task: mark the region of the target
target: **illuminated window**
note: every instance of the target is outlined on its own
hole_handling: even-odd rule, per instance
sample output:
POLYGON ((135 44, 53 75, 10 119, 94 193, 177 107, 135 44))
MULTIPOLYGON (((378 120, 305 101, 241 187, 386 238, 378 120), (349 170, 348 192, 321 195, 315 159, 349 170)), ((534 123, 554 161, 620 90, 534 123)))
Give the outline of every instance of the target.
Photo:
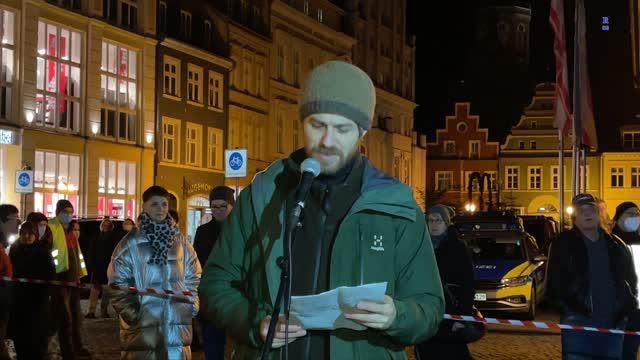
POLYGON ((436 183, 435 190, 439 191, 443 191, 452 189, 453 173, 452 171, 436 171, 435 176, 435 181, 436 183))
POLYGON ((207 166, 210 168, 221 170, 223 169, 223 161, 224 154, 223 139, 224 133, 222 129, 213 128, 209 127, 208 130, 207 149, 208 149, 207 153, 208 155, 207 166))
POLYGON ((137 114, 139 105, 138 98, 137 52, 103 40, 102 44, 101 89, 102 98, 101 111, 100 136, 115 138, 119 140, 136 142, 137 114))
POLYGON ((542 168, 540 167, 530 167, 528 168, 529 176, 529 187, 527 187, 531 190, 541 190, 542 168))
POLYGON ((82 41, 80 33, 55 25, 39 21, 38 26, 37 64, 36 81, 36 105, 35 124, 41 126, 63 130, 76 131, 80 130, 81 76, 82 41))
POLYGON ((179 163, 179 150, 180 142, 179 144, 180 126, 180 121, 178 120, 167 118, 163 118, 162 145, 162 160, 168 162, 179 163))
POLYGON ((617 187, 620 188, 624 187, 624 168, 620 167, 614 167, 612 168, 611 169, 611 187, 613 188, 617 187))
POLYGON ((186 164, 193 166, 200 166, 201 160, 200 162, 202 151, 202 125, 191 123, 187 123, 186 126, 186 164))
POLYGON ((180 60, 168 56, 164 56, 164 80, 163 89, 163 93, 171 96, 180 97, 180 60))
POLYGON ((183 39, 189 40, 191 39, 192 31, 192 18, 191 13, 190 13, 186 11, 180 11, 180 33, 183 39))
POLYGON ((136 163, 109 159, 99 159, 98 201, 98 214, 102 216, 108 216, 116 218, 135 218, 137 214, 136 202, 137 198, 137 168, 136 163))
POLYGON ((11 117, 15 76, 15 13, 7 10, 0 9, 0 36, 1 40, 0 47, 0 119, 7 119, 11 117))
POLYGON ((518 189, 519 185, 519 167, 510 166, 506 168, 506 180, 505 178, 506 189, 518 189))
POLYGON ((222 74, 213 71, 209 71, 208 76, 208 106, 213 109, 220 110, 222 111, 224 106, 223 99, 224 78, 222 74))
POLYGON ((189 101, 197 103, 202 103, 203 101, 202 90, 203 92, 203 69, 200 67, 192 64, 188 64, 187 73, 187 97, 189 101))
POLYGON ((63 153, 50 151, 41 151, 37 150, 35 153, 34 180, 34 211, 40 212, 44 213, 47 217, 55 217, 55 206, 58 200, 65 199, 70 200, 77 212, 79 208, 80 178, 81 167, 80 156, 76 154, 63 153))

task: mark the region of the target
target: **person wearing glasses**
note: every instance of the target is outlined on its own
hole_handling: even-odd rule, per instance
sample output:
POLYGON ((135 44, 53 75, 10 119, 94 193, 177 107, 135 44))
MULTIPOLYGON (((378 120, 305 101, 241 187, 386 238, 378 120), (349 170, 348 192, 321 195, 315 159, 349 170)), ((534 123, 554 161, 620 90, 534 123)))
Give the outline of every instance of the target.
MULTIPOLYGON (((194 241, 194 249, 203 268, 222 230, 223 224, 235 204, 234 190, 226 186, 216 186, 210 193, 209 199, 213 218, 211 221, 198 227, 194 241)), ((203 340, 202 341, 205 354, 207 360, 220 359, 224 359, 224 352, 225 336, 223 332, 215 328, 205 317, 200 315, 198 319, 201 326, 203 340)))
MULTIPOLYGON (((446 301, 445 312, 449 314, 471 315, 475 291, 472 259, 464 242, 460 240, 451 220, 455 213, 451 207, 438 203, 429 209, 427 215, 427 224, 436 259, 446 301)), ((437 335, 456 332, 458 323, 442 322, 438 333, 432 338, 417 345, 416 350, 419 359, 438 359, 471 360, 472 358, 466 343, 451 343, 437 335), (446 326, 455 327, 451 329, 442 328, 446 326)))

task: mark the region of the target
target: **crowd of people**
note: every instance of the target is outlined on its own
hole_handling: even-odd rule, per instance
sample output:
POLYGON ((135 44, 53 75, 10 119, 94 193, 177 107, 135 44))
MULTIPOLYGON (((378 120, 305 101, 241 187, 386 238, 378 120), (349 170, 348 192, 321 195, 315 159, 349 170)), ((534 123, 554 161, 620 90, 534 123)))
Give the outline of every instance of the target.
MULTIPOLYGON (((360 152, 360 142, 372 125, 376 100, 376 88, 366 73, 347 62, 331 61, 314 68, 304 84, 299 108, 305 146, 263 170, 239 195, 225 185, 214 188, 209 197, 213 220, 198 227, 193 246, 179 229, 177 212, 169 210, 169 191, 153 185, 142 194, 142 211, 135 221, 127 219, 118 233, 111 218, 102 220, 99 235, 90 239, 87 259, 92 283, 115 286, 91 290, 87 315, 80 314, 80 294, 77 288, 0 282, 0 360, 8 358, 4 339, 13 339, 19 359, 42 359, 46 353, 49 337, 57 333, 64 360, 91 355, 84 346, 81 326, 82 318, 95 318, 99 296, 101 317, 108 317, 110 304, 119 317, 121 353, 123 359, 190 359, 192 345, 199 344, 208 359, 224 359, 225 338, 233 338, 235 358, 258 359, 267 340, 270 324, 275 324, 269 358, 314 359, 360 359, 405 358, 405 347, 414 343, 418 359, 473 359, 465 341, 444 341, 466 327, 459 322, 442 322, 444 313, 468 315, 474 311, 474 267, 471 255, 452 225, 454 210, 446 205, 432 206, 425 215, 416 203, 411 188, 377 169, 360 152), (290 291, 293 296, 313 295, 343 286, 387 282, 384 298, 364 301, 343 309, 341 320, 350 326, 333 328, 305 328, 304 323, 280 317, 271 319, 284 265, 290 267, 290 291), (298 186, 304 159, 313 158, 320 164, 321 171, 304 194, 298 186), (126 290, 130 287, 192 292, 192 297, 138 295, 126 290), (302 209, 302 216, 293 223, 288 215, 295 209, 302 209), (285 245, 289 258, 282 261, 285 245)), ((560 310, 562 324, 640 331, 637 278, 631 246, 640 244, 640 211, 633 201, 619 204, 612 219, 607 218, 605 204, 586 193, 573 198, 572 228, 564 231, 551 243, 547 272, 548 303, 560 310)), ((53 220, 34 212, 22 223, 16 206, 0 204, 0 276, 77 282, 88 273, 79 243, 80 224, 73 220, 74 208, 68 200, 59 200, 53 220), (9 235, 19 235, 7 253, 9 235)), ((562 329, 562 359, 567 360, 608 359, 636 359, 640 337, 562 329)))

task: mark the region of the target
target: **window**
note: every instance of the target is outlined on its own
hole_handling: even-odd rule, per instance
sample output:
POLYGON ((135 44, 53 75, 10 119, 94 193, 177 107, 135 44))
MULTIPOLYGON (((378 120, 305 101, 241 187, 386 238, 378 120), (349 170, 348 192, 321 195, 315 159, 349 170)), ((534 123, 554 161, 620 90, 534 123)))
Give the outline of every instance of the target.
POLYGON ((305 15, 309 15, 310 11, 309 5, 309 0, 304 0, 304 4, 303 9, 305 15))
POLYGON ((224 81, 223 74, 218 73, 213 71, 209 71, 208 76, 208 104, 209 108, 218 110, 222 111, 224 106, 223 99, 223 93, 224 81))
MULTIPOLYGON (((468 192, 468 187, 470 183, 470 175, 474 172, 472 171, 465 171, 464 174, 464 178, 462 182, 464 185, 464 192, 468 192)), ((479 183, 475 178, 472 183, 472 192, 479 192, 479 183)))
POLYGON ((222 129, 208 127, 207 150, 208 157, 207 166, 210 168, 221 170, 223 169, 223 161, 224 153, 223 138, 224 134, 222 129))
POLYGON ((623 147, 626 149, 640 149, 640 131, 627 131, 623 132, 623 147))
POLYGON ((277 110, 276 119, 276 152, 280 154, 284 153, 284 140, 283 136, 284 128, 284 122, 283 115, 282 111, 277 110))
POLYGON ((212 32, 211 27, 211 23, 209 20, 205 20, 204 23, 204 44, 206 48, 210 48, 211 46, 212 32))
POLYGON ((537 121, 535 120, 531 120, 530 125, 532 129, 536 129, 537 127, 537 121))
POLYGON ((81 76, 81 65, 82 47, 81 34, 65 28, 39 21, 38 26, 38 45, 36 81, 37 92, 36 99, 36 109, 35 120, 37 125, 63 130, 76 131, 80 130, 81 76))
POLYGON ((541 188, 542 168, 540 167, 530 167, 528 168, 529 176, 529 183, 528 181, 529 187, 527 187, 531 190, 540 190, 541 188))
POLYGON ((0 119, 7 119, 11 118, 13 98, 13 85, 15 81, 15 65, 14 61, 15 57, 15 13, 7 10, 0 9, 0 35, 1 39, 0 46, 0 62, 1 67, 0 72, 0 119))
POLYGON ((164 83, 163 88, 164 90, 164 94, 173 96, 180 97, 180 60, 168 56, 164 56, 164 83))
POLYGON ((524 141, 519 141, 518 146, 519 150, 523 150, 525 149, 525 145, 524 141))
POLYGON ((162 139, 162 161, 177 163, 179 163, 179 153, 180 143, 179 145, 180 137, 180 121, 175 119, 163 118, 162 139))
POLYGON ((80 155, 74 154, 36 150, 35 155, 34 178, 34 211, 40 212, 44 213, 47 217, 55 217, 55 207, 58 200, 63 199, 67 199, 73 204, 75 209, 79 209, 80 177, 81 168, 80 155))
POLYGON ((455 154, 456 149, 455 148, 455 142, 453 141, 444 141, 444 153, 447 154, 455 154))
POLYGON ((187 123, 186 128, 186 159, 185 161, 187 165, 200 166, 200 162, 202 150, 201 151, 202 139, 202 127, 203 126, 191 123, 187 123))
POLYGON ((631 187, 638 188, 636 187, 640 187, 640 168, 638 167, 632 167, 631 170, 631 187))
POLYGON ((506 189, 518 189, 519 181, 519 169, 518 167, 510 166, 511 167, 506 167, 506 179, 505 183, 506 185, 506 189))
POLYGON ((264 97, 265 93, 264 87, 265 81, 264 82, 265 76, 265 66, 263 60, 258 60, 256 64, 256 95, 259 97, 264 97))
POLYGON ((102 46, 101 85, 101 114, 99 135, 127 141, 136 141, 137 115, 138 106, 137 65, 137 52, 119 46, 115 44, 103 41, 102 46))
POLYGON ((137 197, 137 167, 135 163, 108 159, 99 159, 98 201, 98 214, 102 216, 109 216, 115 218, 135 218, 137 214, 136 201, 137 197))
POLYGON ((295 51, 294 49, 293 66, 293 80, 295 86, 299 85, 300 71, 300 52, 296 49, 295 51))
POLYGON ((537 145, 536 141, 530 141, 530 148, 531 150, 535 150, 537 149, 537 145))
POLYGON ((551 169, 551 189, 554 190, 555 190, 559 188, 559 167, 557 166, 552 166, 551 169))
POLYGON ((138 16, 137 0, 103 0, 103 17, 108 20, 128 29, 136 30, 137 26, 137 14, 138 16))
POLYGON ((472 158, 477 158, 479 157, 480 145, 480 141, 469 141, 469 157, 472 158))
POLYGON ((188 63, 187 86, 187 97, 189 101, 197 103, 203 103, 202 94, 203 74, 203 70, 201 67, 188 63))
POLYGON ((284 46, 282 45, 278 45, 278 53, 277 51, 278 56, 277 63, 277 76, 279 79, 283 79, 284 75, 285 67, 285 63, 284 46))
MULTIPOLYGON (((489 176, 491 184, 491 188, 492 192, 493 192, 497 191, 498 187, 498 183, 497 178, 498 173, 495 171, 486 171, 485 174, 489 174, 489 176)), ((486 178, 485 181, 484 187, 485 191, 488 191, 489 185, 486 178)))
POLYGON ((323 10, 319 8, 317 12, 317 20, 321 23, 323 23, 323 10))
POLYGON ((452 185, 453 173, 452 171, 436 171, 435 177, 436 185, 436 189, 434 190, 440 191, 444 191, 452 189, 452 185))
POLYGON ((181 10, 180 15, 180 34, 183 39, 187 40, 191 40, 192 30, 192 20, 191 13, 181 10))
POLYGON ((165 1, 160 1, 159 4, 159 16, 158 31, 161 33, 166 33, 167 29, 167 5, 165 1))
POLYGON ((621 167, 615 167, 611 168, 611 187, 614 188, 620 188, 624 187, 624 169, 621 167))

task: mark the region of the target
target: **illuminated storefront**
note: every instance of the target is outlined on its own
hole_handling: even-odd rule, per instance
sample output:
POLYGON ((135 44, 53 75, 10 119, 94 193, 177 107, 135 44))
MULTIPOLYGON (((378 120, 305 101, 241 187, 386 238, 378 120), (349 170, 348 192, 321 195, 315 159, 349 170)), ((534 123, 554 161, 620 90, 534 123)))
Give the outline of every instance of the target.
POLYGON ((63 199, 69 200, 73 205, 75 209, 80 209, 80 186, 81 156, 77 154, 64 153, 51 151, 42 151, 38 150, 35 152, 34 175, 34 199, 33 206, 35 211, 44 213, 48 217, 55 217, 55 207, 58 200, 63 199))
POLYGON ((136 205, 137 201, 137 167, 136 163, 123 161, 100 159, 99 164, 98 195, 98 215, 119 218, 130 218, 135 219, 138 212, 136 205))

